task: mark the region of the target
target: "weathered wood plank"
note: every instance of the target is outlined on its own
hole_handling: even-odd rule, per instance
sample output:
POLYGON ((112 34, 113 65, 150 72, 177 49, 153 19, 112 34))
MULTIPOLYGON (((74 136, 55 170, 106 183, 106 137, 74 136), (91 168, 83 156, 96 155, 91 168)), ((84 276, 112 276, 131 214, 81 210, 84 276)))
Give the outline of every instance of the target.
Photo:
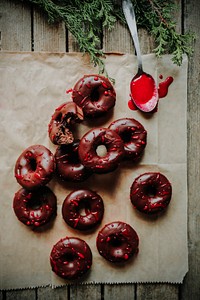
POLYGON ((4 292, 2 291, 0 291, 0 300, 3 300, 4 298, 4 292))
POLYGON ((106 52, 119 52, 130 53, 134 53, 134 49, 133 42, 132 42, 130 34, 125 25, 121 24, 118 20, 115 25, 113 29, 109 30, 107 28, 103 30, 103 51, 106 52))
POLYGON ((39 288, 37 290, 37 300, 69 300, 68 295, 68 287, 66 286, 62 287, 60 287, 53 289, 51 287, 39 288))
POLYGON ((100 300, 101 298, 101 286, 99 285, 74 285, 70 286, 70 299, 83 300, 100 300))
POLYGON ((68 52, 80 52, 80 49, 78 43, 72 34, 68 31, 68 52))
POLYGON ((23 290, 7 291, 6 294, 6 300, 36 300, 36 290, 34 289, 25 289, 23 290))
POLYGON ((179 299, 178 290, 178 286, 171 284, 138 284, 137 287, 137 300, 144 300, 142 299, 149 300, 156 300, 160 299, 165 300, 177 300, 179 299))
POLYGON ((33 47, 34 51, 38 51, 59 52, 65 52, 66 50, 66 32, 64 23, 50 24, 52 25, 49 24, 47 18, 44 14, 37 10, 34 10, 33 17, 33 47))
POLYGON ((155 47, 155 43, 154 39, 150 33, 148 33, 146 29, 142 28, 139 28, 138 30, 138 34, 140 43, 140 47, 141 47, 142 54, 147 54, 152 52, 152 51, 155 47))
POLYGON ((0 0, 0 26, 1 38, 0 36, 1 44, 1 50, 20 51, 31 51, 31 11, 30 7, 20 1, 21 2, 6 0, 0 0))
POLYGON ((104 300, 108 300, 112 299, 119 300, 134 300, 135 298, 135 285, 131 284, 116 284, 114 285, 105 285, 104 290, 104 300))
POLYGON ((185 31, 191 31, 196 32, 197 38, 194 44, 194 55, 189 59, 188 82, 188 155, 189 153, 188 162, 188 195, 189 199, 188 204, 188 222, 189 254, 189 271, 185 278, 184 283, 181 287, 181 300, 191 299, 193 300, 200 299, 200 221, 200 208, 199 193, 200 171, 200 152, 199 148, 200 142, 199 138, 200 126, 200 84, 199 86, 200 78, 200 56, 199 52, 200 46, 200 2, 197 0, 185 0, 184 5, 185 9, 184 14, 184 27, 185 31))

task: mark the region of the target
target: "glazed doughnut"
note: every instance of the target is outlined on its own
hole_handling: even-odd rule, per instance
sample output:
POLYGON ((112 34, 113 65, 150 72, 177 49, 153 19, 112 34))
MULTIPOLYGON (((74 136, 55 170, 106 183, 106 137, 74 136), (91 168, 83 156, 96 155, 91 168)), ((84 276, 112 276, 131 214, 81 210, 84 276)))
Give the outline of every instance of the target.
POLYGON ((116 131, 119 136, 120 136, 124 143, 125 156, 123 156, 127 159, 135 161, 139 159, 141 156, 146 146, 146 141, 147 133, 143 126, 137 121, 135 119, 131 118, 123 118, 112 122, 109 127, 111 129, 116 131))
POLYGON ((80 123, 83 119, 83 114, 82 109, 77 106, 73 101, 71 101, 63 104, 58 107, 55 111, 48 126, 48 131, 50 139, 53 143, 57 145, 60 144, 68 144, 73 142, 74 140, 74 133, 72 133, 73 129, 74 128, 72 128, 75 123, 80 123))
POLYGON ((171 199, 172 192, 172 188, 170 183, 166 177, 163 174, 155 172, 148 172, 150 173, 145 173, 137 177, 134 181, 131 187, 130 192, 130 198, 132 203, 135 208, 141 212, 148 214, 153 214, 157 213, 166 209, 171 199))
POLYGON ((103 218, 104 210, 104 206, 102 198, 94 191, 83 189, 79 189, 81 190, 76 190, 70 193, 65 199, 63 203, 62 210, 62 214, 64 219, 67 224, 73 228, 80 230, 88 230, 93 228, 99 224, 103 218), (80 213, 81 209, 85 210, 84 211, 84 215, 80 213))
POLYGON ((74 279, 78 279, 88 272, 92 265, 92 253, 89 246, 86 242, 81 239, 73 237, 66 237, 58 241, 53 247, 50 256, 50 263, 53 271, 59 276, 65 279, 73 280, 74 279))
POLYGON ((30 190, 43 186, 48 183, 51 179, 55 168, 54 157, 50 150, 45 147, 46 146, 40 145, 32 145, 23 151, 19 157, 16 162, 14 171, 17 182, 23 187, 30 190))
POLYGON ((67 181, 75 181, 73 182, 84 181, 93 173, 88 169, 81 163, 79 158, 78 153, 79 140, 77 140, 72 143, 67 145, 60 145, 57 149, 54 156, 55 157, 56 167, 56 171, 58 175, 62 180, 67 181))
POLYGON ((83 165, 91 170, 96 173, 105 173, 110 172, 116 169, 124 154, 124 145, 122 140, 118 134, 114 131, 109 129, 103 128, 95 128, 86 133, 81 139, 78 150, 79 157, 83 165), (107 152, 105 155, 101 156, 98 155, 96 149, 103 144, 106 148, 107 152))
POLYGON ((97 248, 101 256, 102 256, 107 260, 114 263, 125 262, 131 258, 134 255, 138 253, 139 238, 135 230, 129 225, 123 222, 113 222, 104 226, 98 234, 97 239, 97 248))
POLYGON ((114 89, 112 85, 108 79, 102 76, 98 75, 86 75, 80 79, 75 85, 73 89, 72 96, 73 101, 80 107, 82 108, 85 117, 93 118, 100 116, 108 112, 112 108, 114 107, 116 99, 116 94, 114 89))
POLYGON ((57 207, 57 201, 56 197, 52 191, 46 186, 37 189, 33 191, 29 191, 23 188, 22 188, 15 194, 13 202, 13 208, 16 215, 19 220, 26 225, 34 228, 39 227, 47 223, 56 215, 57 207))

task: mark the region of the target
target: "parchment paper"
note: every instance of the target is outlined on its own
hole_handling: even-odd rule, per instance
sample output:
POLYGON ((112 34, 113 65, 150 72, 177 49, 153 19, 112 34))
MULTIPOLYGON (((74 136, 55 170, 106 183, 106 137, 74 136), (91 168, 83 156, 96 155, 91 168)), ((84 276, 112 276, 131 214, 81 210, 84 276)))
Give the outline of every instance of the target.
POLYGON ((151 73, 158 82, 160 73, 165 78, 173 75, 174 81, 169 90, 168 96, 160 100, 158 112, 148 117, 138 111, 131 111, 128 107, 130 81, 137 69, 137 62, 134 55, 119 55, 111 54, 106 56, 106 67, 110 76, 116 80, 115 87, 117 95, 117 101, 112 115, 89 123, 85 122, 77 127, 79 137, 90 128, 99 126, 106 127, 112 120, 124 117, 132 117, 141 122, 148 132, 148 140, 144 156, 139 164, 122 164, 115 172, 104 175, 95 175, 80 184, 71 184, 61 185, 56 180, 52 180, 49 185, 57 196, 58 206, 58 213, 54 222, 50 225, 36 231, 31 230, 16 219, 12 206, 14 194, 20 187, 15 179, 13 170, 16 160, 23 150, 31 145, 38 144, 46 145, 54 154, 56 147, 49 140, 47 129, 51 117, 56 107, 66 101, 71 99, 71 95, 65 93, 85 74, 97 73, 99 71, 92 67, 87 56, 80 54, 22 53, 4 53, 0 52, 0 118, 1 122, 0 133, 1 146, 0 151, 1 158, 0 169, 0 206, 0 232, 1 236, 0 275, 1 289, 10 289, 43 286, 47 285, 58 286, 68 283, 52 273, 49 261, 49 255, 54 244, 60 239, 66 236, 75 236, 84 239, 92 249, 93 255, 93 265, 91 271, 84 280, 85 283, 162 282, 181 283, 188 269, 187 236, 187 184, 186 143, 187 68, 187 60, 185 56, 182 66, 178 67, 172 64, 170 55, 158 60, 153 54, 143 56, 145 71, 151 73), (135 177, 146 171, 159 171, 166 175, 172 184, 173 194, 171 202, 166 212, 157 218, 144 216, 133 208, 130 202, 129 195, 130 187, 135 177), (87 187, 98 192, 102 196, 105 206, 105 214, 101 225, 92 232, 88 233, 81 233, 68 227, 61 217, 61 209, 63 201, 69 192, 78 187, 87 187), (123 221, 129 223, 137 232, 140 238, 139 253, 136 257, 123 266, 118 266, 110 264, 99 255, 96 248, 96 237, 100 229, 107 223, 113 221, 123 221))

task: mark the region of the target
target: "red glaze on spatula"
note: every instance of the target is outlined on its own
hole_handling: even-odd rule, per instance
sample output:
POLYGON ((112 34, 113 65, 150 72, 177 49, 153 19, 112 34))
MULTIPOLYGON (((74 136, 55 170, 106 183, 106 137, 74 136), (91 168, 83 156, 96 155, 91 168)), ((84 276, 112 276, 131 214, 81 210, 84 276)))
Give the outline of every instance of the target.
POLYGON ((137 31, 136 20, 133 6, 130 0, 123 0, 122 5, 124 14, 130 31, 133 39, 137 55, 138 63, 138 71, 131 81, 130 86, 131 98, 136 107, 140 110, 144 112, 153 112, 159 100, 158 91, 156 84, 152 76, 148 74, 143 71, 142 62, 142 58, 139 43, 138 35, 137 31))
POLYGON ((133 78, 130 84, 131 96, 131 98, 134 103, 139 110, 146 112, 152 112, 155 108, 158 102, 158 90, 156 86, 155 82, 152 76, 146 73, 141 71, 136 74, 133 78))

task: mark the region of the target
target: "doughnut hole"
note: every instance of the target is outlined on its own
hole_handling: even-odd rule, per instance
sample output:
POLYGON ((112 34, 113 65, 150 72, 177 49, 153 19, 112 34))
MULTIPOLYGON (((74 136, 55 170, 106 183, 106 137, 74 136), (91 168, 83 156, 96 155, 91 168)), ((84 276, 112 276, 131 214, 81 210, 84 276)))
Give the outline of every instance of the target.
POLYGON ((90 97, 92 102, 97 102, 99 100, 100 94, 98 88, 99 87, 95 88, 94 88, 91 93, 91 96, 90 97))
POLYGON ((102 157, 106 156, 108 151, 107 152, 107 147, 106 146, 102 144, 103 145, 98 145, 96 149, 96 152, 98 156, 102 157))
POLYGON ((80 215, 81 216, 83 217, 88 215, 91 211, 91 207, 89 201, 90 200, 84 199, 81 201, 80 202, 77 208, 77 211, 80 215))
POLYGON ((68 251, 68 252, 63 254, 61 258, 62 262, 67 264, 69 263, 73 263, 78 257, 76 253, 72 253, 72 251, 68 251))
POLYGON ((152 185, 147 185, 145 188, 145 194, 149 197, 155 197, 157 193, 157 187, 156 186, 151 184, 152 185))
POLYGON ((31 171, 35 172, 37 168, 37 163, 35 158, 30 158, 32 159, 29 159, 28 169, 31 171))
POLYGON ((114 248, 120 247, 122 244, 122 238, 120 236, 112 235, 108 237, 107 240, 108 240, 110 245, 114 248))
POLYGON ((112 235, 108 236, 107 240, 109 244, 109 248, 110 246, 112 256, 113 256, 117 259, 118 259, 124 256, 124 249, 123 245, 125 242, 125 241, 122 236, 121 236, 112 235))
POLYGON ((27 203, 27 205, 26 205, 28 209, 37 210, 42 206, 42 199, 38 197, 32 196, 27 203))
POLYGON ((132 132, 128 130, 124 131, 123 131, 121 135, 121 137, 124 142, 125 143, 129 143, 131 141, 132 137, 132 132))

